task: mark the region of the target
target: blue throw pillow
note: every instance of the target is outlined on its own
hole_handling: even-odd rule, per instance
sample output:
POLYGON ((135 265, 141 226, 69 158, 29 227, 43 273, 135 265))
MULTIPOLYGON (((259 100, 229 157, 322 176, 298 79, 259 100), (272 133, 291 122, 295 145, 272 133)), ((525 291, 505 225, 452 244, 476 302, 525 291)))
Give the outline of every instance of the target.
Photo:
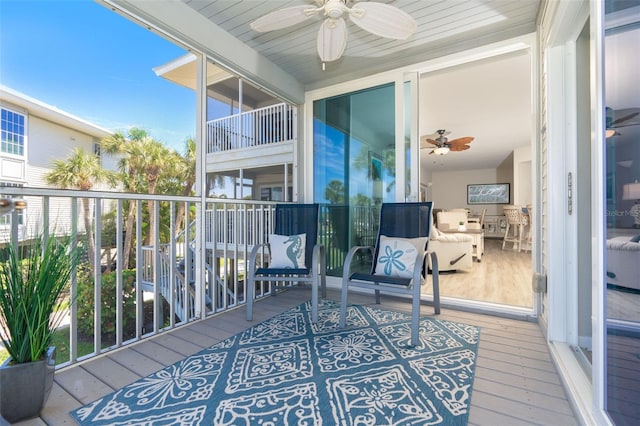
POLYGON ((630 242, 636 242, 634 243, 640 242, 640 235, 636 236, 630 239, 630 242))

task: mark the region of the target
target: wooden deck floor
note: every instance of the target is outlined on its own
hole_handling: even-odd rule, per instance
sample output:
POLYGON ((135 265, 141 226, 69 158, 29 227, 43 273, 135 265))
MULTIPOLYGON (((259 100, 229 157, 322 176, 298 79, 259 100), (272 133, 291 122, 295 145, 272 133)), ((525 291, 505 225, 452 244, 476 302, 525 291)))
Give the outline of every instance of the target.
MULTIPOLYGON (((574 416, 538 325, 533 323, 444 309, 438 318, 470 324, 482 327, 469 421, 470 425, 568 425, 579 424, 574 416)), ((253 323, 246 322, 244 307, 212 318, 185 326, 163 335, 157 336, 104 355, 95 359, 57 371, 53 390, 41 417, 20 423, 20 425, 75 425, 68 412, 77 408, 237 333, 258 322, 266 319, 303 302, 309 298, 308 290, 286 292, 259 302, 255 306, 253 323)), ((411 305, 407 302, 383 296, 381 307, 407 311, 411 305)), ((350 303, 373 304, 373 296, 350 294, 350 303)), ((432 306, 422 306, 422 316, 433 315, 432 306)), ((339 300, 339 293, 329 290, 329 299, 339 300)))

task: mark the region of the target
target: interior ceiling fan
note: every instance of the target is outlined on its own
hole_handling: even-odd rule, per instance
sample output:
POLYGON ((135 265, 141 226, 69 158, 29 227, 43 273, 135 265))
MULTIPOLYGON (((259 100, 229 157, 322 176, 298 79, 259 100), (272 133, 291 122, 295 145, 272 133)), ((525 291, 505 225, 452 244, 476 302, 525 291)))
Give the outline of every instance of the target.
POLYGON ((607 107, 606 110, 606 138, 619 135, 621 134, 615 129, 622 127, 636 125, 640 125, 640 108, 629 108, 617 110, 607 107))
POLYGON ((435 146, 429 154, 445 155, 450 151, 463 151, 470 148, 469 144, 475 139, 472 137, 465 137, 449 140, 445 136, 451 133, 443 129, 439 129, 435 134, 421 137, 421 142, 420 149, 431 148, 433 144, 435 146))
POLYGON ((344 16, 348 16, 352 22, 364 30, 381 37, 405 40, 416 31, 417 26, 415 21, 410 15, 394 6, 376 2, 356 2, 352 0, 314 0, 316 7, 312 5, 301 5, 289 7, 269 13, 251 22, 250 27, 255 31, 264 32, 282 29, 302 22, 316 15, 321 15, 324 19, 318 32, 317 41, 317 52, 322 62, 330 62, 339 59, 345 51, 347 40, 347 29, 344 16), (354 3, 351 7, 347 5, 354 3))

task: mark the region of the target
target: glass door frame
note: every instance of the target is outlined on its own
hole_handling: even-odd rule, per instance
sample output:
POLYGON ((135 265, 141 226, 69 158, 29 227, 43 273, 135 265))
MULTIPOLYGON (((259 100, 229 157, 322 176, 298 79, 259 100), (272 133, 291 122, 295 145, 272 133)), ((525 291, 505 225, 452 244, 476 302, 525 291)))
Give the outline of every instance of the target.
MULTIPOLYGON (((304 115, 304 141, 302 152, 303 170, 314 171, 313 156, 314 158, 313 107, 315 101, 391 83, 395 85, 396 143, 396 153, 401 152, 405 149, 405 136, 409 134, 410 154, 410 192, 406 193, 404 184, 396 184, 396 202, 418 201, 420 188, 419 183, 419 98, 418 87, 421 74, 444 69, 519 51, 527 51, 531 60, 531 76, 532 121, 536 120, 533 112, 537 110, 536 73, 538 68, 536 35, 532 33, 486 46, 435 59, 392 71, 371 76, 361 79, 309 91, 305 94, 304 115)), ((506 307, 498 305, 468 301, 455 302, 457 306, 487 313, 502 314, 527 319, 538 317, 541 309, 540 297, 534 297, 533 308, 506 307)), ((542 256, 538 231, 536 231, 532 248, 533 272, 541 272, 542 256)), ((303 173, 304 202, 314 202, 314 180, 313 173, 303 173)), ((539 180, 534 178, 532 189, 534 210, 538 216, 541 208, 539 180)), ((540 154, 533 148, 532 159, 534 177, 539 175, 540 154)), ((396 155, 396 170, 405 170, 406 161, 404 156, 396 155)), ((531 138, 532 145, 538 146, 538 132, 534 121, 531 138)), ((338 280, 329 279, 330 285, 339 285, 338 280)), ((405 176, 397 176, 399 183, 405 176)))

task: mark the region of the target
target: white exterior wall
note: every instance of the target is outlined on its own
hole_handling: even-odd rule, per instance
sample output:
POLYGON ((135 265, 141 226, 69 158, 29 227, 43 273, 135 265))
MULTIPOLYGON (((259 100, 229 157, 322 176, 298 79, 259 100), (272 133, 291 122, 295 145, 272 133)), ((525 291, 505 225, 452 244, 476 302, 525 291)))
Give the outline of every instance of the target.
MULTIPOLYGON (((93 153, 94 144, 111 133, 107 131, 33 99, 3 87, 0 91, 0 106, 25 115, 25 132, 24 157, 0 153, 0 161, 3 167, 0 177, 0 194, 2 183, 17 184, 27 187, 41 188, 50 187, 46 182, 45 176, 52 170, 53 162, 57 160, 66 160, 76 147, 93 153), (12 174, 8 177, 4 166, 9 162, 24 170, 20 177, 12 174)), ((61 232, 69 231, 71 224, 71 206, 67 201, 63 202, 58 199, 52 198, 49 205, 49 221, 51 228, 61 232)), ((24 235, 30 235, 42 226, 43 210, 41 198, 26 198, 27 207, 24 213, 24 225, 21 231, 24 235)), ((117 158, 102 153, 101 160, 103 167, 108 170, 117 170, 117 158)), ((81 233, 84 229, 84 224, 80 220, 77 227, 81 233)), ((108 190, 105 184, 94 189, 108 190)), ((0 225, 1 229, 7 225, 0 225)))

